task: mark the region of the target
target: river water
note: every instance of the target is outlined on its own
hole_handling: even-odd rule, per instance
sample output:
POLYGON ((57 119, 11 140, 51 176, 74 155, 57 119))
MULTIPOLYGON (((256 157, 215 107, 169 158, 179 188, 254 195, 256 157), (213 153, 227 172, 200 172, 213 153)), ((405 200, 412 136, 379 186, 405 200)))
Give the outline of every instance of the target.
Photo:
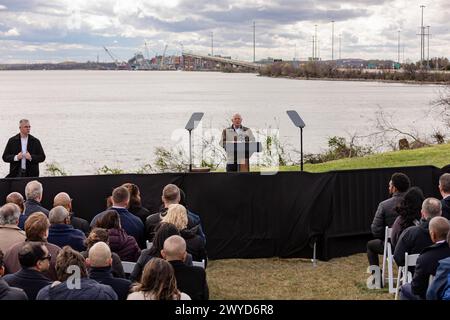
MULTIPOLYGON (((187 150, 188 133, 183 129, 192 112, 205 112, 201 126, 194 131, 196 135, 194 151, 199 152, 198 137, 210 134, 218 140, 221 130, 227 125, 232 114, 238 111, 243 117, 243 124, 261 132, 268 128, 278 130, 280 142, 289 146, 299 149, 299 130, 292 125, 285 111, 291 109, 297 110, 307 125, 304 130, 304 153, 317 153, 327 148, 327 138, 333 136, 347 136, 355 133, 361 135, 375 131, 374 122, 376 111, 381 107, 386 114, 391 114, 395 122, 400 128, 432 132, 439 122, 426 116, 430 108, 430 102, 438 97, 440 87, 433 85, 413 85, 370 82, 332 81, 310 81, 266 78, 251 74, 239 74, 166 71, 143 72, 114 71, 0 71, 0 147, 2 152, 9 137, 18 133, 18 121, 22 118, 29 119, 32 126, 31 133, 40 139, 47 156, 46 164, 55 163, 71 174, 93 174, 103 165, 131 172, 154 160, 154 149, 159 146, 170 147, 181 144, 187 150)), ((0 177, 8 173, 8 164, 0 162, 0 177)), ((45 165, 41 165, 41 171, 45 171, 45 165)), ((193 161, 200 161, 197 155, 193 161)))

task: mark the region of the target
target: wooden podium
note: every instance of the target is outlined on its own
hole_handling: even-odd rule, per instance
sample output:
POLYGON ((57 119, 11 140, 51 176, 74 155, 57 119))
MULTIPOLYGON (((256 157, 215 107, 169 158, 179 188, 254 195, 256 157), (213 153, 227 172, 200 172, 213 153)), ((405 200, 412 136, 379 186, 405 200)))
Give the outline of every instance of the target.
POLYGON ((237 163, 237 172, 250 172, 249 160, 253 153, 262 151, 262 146, 260 142, 248 141, 247 137, 245 141, 236 141, 230 142, 226 142, 225 147, 227 154, 228 159, 234 159, 233 163, 237 163))

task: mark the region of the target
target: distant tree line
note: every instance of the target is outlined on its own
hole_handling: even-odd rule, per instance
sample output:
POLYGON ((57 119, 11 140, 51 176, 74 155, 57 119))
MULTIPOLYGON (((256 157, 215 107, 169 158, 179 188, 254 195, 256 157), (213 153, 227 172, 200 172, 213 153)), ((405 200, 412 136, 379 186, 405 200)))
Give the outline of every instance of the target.
POLYGON ((388 69, 375 69, 369 70, 361 68, 348 69, 340 68, 333 62, 321 62, 313 61, 301 64, 297 66, 289 62, 278 62, 263 67, 260 71, 260 75, 272 77, 284 77, 310 79, 318 78, 335 79, 345 79, 349 80, 353 79, 366 80, 408 81, 427 82, 441 82, 446 83, 450 82, 450 72, 444 72, 450 69, 450 65, 448 59, 442 58, 437 60, 440 67, 438 71, 435 70, 436 64, 436 60, 430 60, 429 66, 421 67, 420 63, 402 64, 400 70, 388 69))

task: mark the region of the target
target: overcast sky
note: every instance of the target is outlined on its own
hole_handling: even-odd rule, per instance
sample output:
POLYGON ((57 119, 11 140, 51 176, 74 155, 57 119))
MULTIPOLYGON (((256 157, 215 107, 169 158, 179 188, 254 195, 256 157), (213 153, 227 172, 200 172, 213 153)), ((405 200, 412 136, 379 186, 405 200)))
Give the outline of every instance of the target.
POLYGON ((398 30, 401 30, 401 52, 405 59, 418 60, 420 56, 420 37, 418 36, 421 16, 420 5, 424 4, 424 25, 431 25, 430 56, 449 56, 450 40, 450 0, 345 0, 184 0, 0 0, 0 63, 28 62, 94 61, 99 54, 100 61, 110 61, 101 47, 105 46, 122 59, 127 59, 139 51, 147 55, 143 44, 147 42, 149 55, 161 54, 167 44, 167 54, 179 54, 183 46, 185 50, 206 54, 211 52, 211 32, 214 39, 214 53, 244 60, 253 60, 253 20, 256 24, 256 59, 271 57, 286 59, 304 59, 311 55, 314 25, 317 25, 321 59, 331 59, 331 21, 335 19, 335 57, 339 57, 339 35, 341 34, 342 58, 397 59, 398 30))

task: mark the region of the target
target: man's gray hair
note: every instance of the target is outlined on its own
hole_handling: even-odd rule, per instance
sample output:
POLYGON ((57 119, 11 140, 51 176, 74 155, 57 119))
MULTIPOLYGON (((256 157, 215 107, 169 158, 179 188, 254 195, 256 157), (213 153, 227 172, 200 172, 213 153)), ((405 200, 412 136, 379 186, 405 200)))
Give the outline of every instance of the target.
POLYGON ((25 123, 29 123, 29 120, 27 119, 22 119, 19 121, 19 125, 21 125, 25 123))
POLYGON ((25 188, 25 195, 27 200, 35 200, 41 197, 42 197, 43 191, 43 187, 41 183, 36 180, 33 180, 28 183, 25 188))
POLYGON ((19 206, 13 203, 8 203, 6 204, 0 208, 0 225, 8 225, 8 224, 12 225, 16 225, 18 223, 21 212, 19 206))
POLYGON ((69 212, 62 206, 58 206, 50 210, 49 214, 49 218, 50 224, 63 224, 69 215, 69 212))
POLYGON ((440 200, 431 197, 424 200, 422 206, 422 210, 426 213, 427 217, 428 218, 432 218, 437 216, 441 216, 442 212, 442 205, 440 201, 440 200))

